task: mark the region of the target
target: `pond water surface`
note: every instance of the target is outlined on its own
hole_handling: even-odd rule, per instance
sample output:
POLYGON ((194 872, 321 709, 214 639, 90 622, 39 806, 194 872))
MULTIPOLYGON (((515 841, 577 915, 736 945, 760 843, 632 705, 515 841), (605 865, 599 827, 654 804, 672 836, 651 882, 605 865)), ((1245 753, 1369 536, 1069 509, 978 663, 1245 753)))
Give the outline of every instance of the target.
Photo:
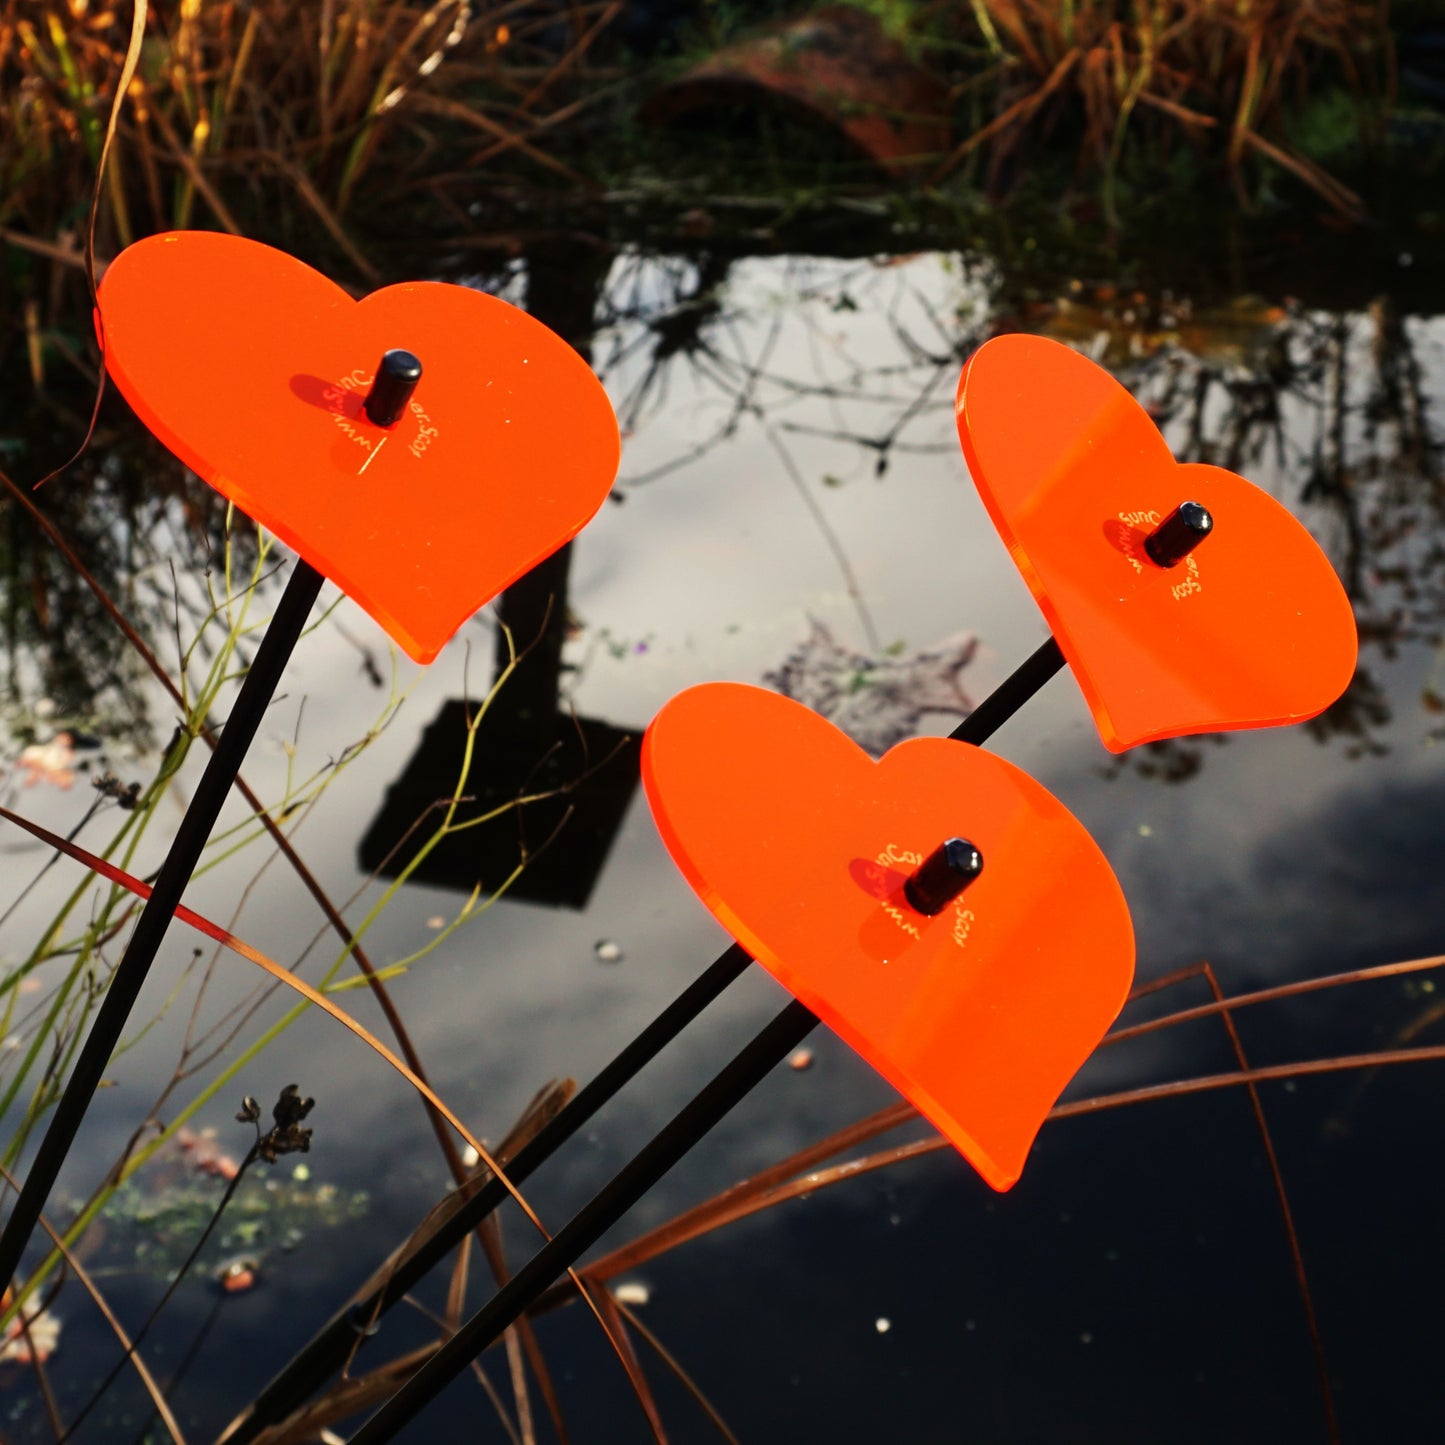
MULTIPOLYGON (((1362 627, 1361 670, 1347 697, 1318 723, 1108 755, 1065 672, 990 744, 1050 788, 1087 826, 1117 872, 1134 915, 1140 984, 1207 960, 1227 995, 1445 951, 1445 661, 1441 641, 1445 317, 1302 309, 1281 296, 1217 306, 1100 293, 1060 280, 1055 295, 1020 299, 990 262, 926 253, 864 262, 786 256, 719 264, 624 254, 603 273, 592 352, 624 427, 623 469, 612 499, 572 547, 560 671, 530 676, 528 707, 572 709, 609 748, 686 685, 721 678, 788 687, 881 746, 917 731, 943 733, 1046 638, 1043 622, 968 480, 951 406, 961 362, 994 329, 1045 328, 1110 364, 1156 409, 1178 454, 1243 471, 1303 517, 1347 580, 1362 627)), ((1013 1191, 997 1196, 951 1150, 930 1153, 779 1205, 673 1250, 624 1278, 646 1287, 639 1315, 742 1441, 1322 1441, 1330 1439, 1311 1335, 1267 1154, 1247 1091, 1231 1087, 1157 1098, 1048 1123, 1013 1191)), ((589 1077, 728 941, 669 863, 640 794, 602 768, 550 853, 561 881, 518 891, 449 936, 392 987, 439 1092, 487 1139, 497 1141, 548 1079, 589 1077)), ((1437 1373, 1445 1251, 1440 1229, 1442 1064, 1420 1061, 1267 1081, 1259 1092, 1293 1216, 1344 1441, 1439 1439, 1445 1414, 1437 1373)), ((307 1186, 336 1192, 245 1239, 262 1266, 255 1290, 222 1298, 202 1273, 183 1286, 144 1350, 164 1377, 208 1330, 174 1397, 183 1426, 210 1439, 447 1188, 447 1172, 410 1090, 331 1022, 311 1013, 284 1033, 195 1119, 240 1155, 250 1136, 231 1119, 243 1093, 268 1100, 291 1079, 317 1098, 307 1186)), ((486 691, 496 643, 490 613, 475 619, 428 671, 395 657, 379 628, 344 600, 301 644, 245 771, 264 798, 342 754, 404 688, 402 709, 299 823, 294 843, 354 921, 381 892, 359 857, 364 839, 447 703, 486 691)), ((846 1046, 819 1030, 808 1069, 780 1068, 635 1209, 602 1246, 620 1243, 897 1098, 846 1046)), ((539 1215, 555 1229, 786 1000, 755 968, 527 1187, 539 1215)), ((1242 1047, 1256 1068, 1445 1042, 1434 974, 1424 971, 1259 1005, 1236 1015, 1242 1047)), ((92 1189, 174 1070, 195 994, 190 937, 174 929, 136 1019, 174 1004, 114 1070, 63 1178, 72 1197, 92 1189)), ((536 1322, 573 1442, 648 1439, 644 1418, 595 1320, 573 1305, 536 1322)), ((195 882, 187 900, 282 961, 294 962, 322 925, 314 905, 284 866, 256 847, 195 882)), ((1075 1100, 1235 1070, 1238 1062, 1218 1016, 1101 1048, 1065 1096, 1075 1100)), ((64 1329, 50 1370, 64 1416, 76 1412, 115 1352, 107 1331, 74 1284, 52 1306, 64 1329)), ((366 938, 379 967, 436 940, 466 899, 443 879, 408 884, 366 938)), ((509 1438, 476 1380, 458 1380, 403 1438, 484 1442, 509 1438)), ((131 1264, 134 1228, 117 1216, 93 1254, 108 1299, 138 1322, 163 1285, 131 1264)), ((421 1344, 447 1295, 444 1271, 389 1319, 362 1361, 421 1344)), ((673 1440, 722 1438, 653 1352, 638 1345, 673 1440)), ((140 557, 128 595, 165 597, 186 521, 176 507, 140 557)), ((135 1439, 150 1411, 128 1375, 75 1438, 135 1439)), ((7 1374, 0 1428, 15 1441, 49 1439, 32 1374, 7 1374)), ((83 788, 11 790, 25 814, 66 833, 91 801, 83 788)), ((1198 974, 1128 1006, 1126 1025, 1208 1001, 1198 974)), ((3 927, 5 961, 22 957, 58 892, 40 890, 3 927)), ((203 1003, 212 1021, 253 987, 246 964, 225 955, 203 1003)), ((477 739, 522 770, 504 692, 477 739)), ((516 831, 451 871, 496 887, 516 831)), ((12 831, 6 879, 27 880, 47 854, 12 831)), ((105 760, 124 779, 154 760, 112 742, 105 760)), ((536 1237, 512 1214, 504 1231, 514 1267, 536 1237)), ((381 1035, 380 1014, 359 990, 339 998, 381 1035)), ((136 681, 163 742, 171 705, 136 681)), ((33 703, 38 665, 20 658, 15 687, 33 703)), ((493 1350, 483 1365, 509 1400, 506 1362, 493 1350)), ((492 284, 521 300, 528 282, 522 267, 492 284)), ((858 1151, 927 1136, 916 1122, 858 1151)), ((312 977, 337 951, 328 936, 312 951, 312 977)), ((154 836, 132 869, 154 867, 165 838, 154 836)), ((474 1261, 469 1304, 489 1293, 474 1261)), ((215 1071, 182 1085, 172 1111, 215 1071)))

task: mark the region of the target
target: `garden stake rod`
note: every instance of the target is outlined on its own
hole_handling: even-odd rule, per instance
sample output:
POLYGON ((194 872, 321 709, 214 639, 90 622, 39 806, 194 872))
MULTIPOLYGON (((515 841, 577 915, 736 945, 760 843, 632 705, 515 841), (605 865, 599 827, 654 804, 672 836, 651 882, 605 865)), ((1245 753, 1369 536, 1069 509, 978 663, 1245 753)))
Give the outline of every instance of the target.
POLYGON ((813 1030, 819 1019, 800 1002, 790 1003, 672 1119, 602 1190, 479 1311, 463 1325, 351 1438, 350 1445, 378 1445, 393 1438, 425 1405, 528 1308, 531 1303, 612 1225, 619 1221, 651 1187, 813 1030))
MULTIPOLYGON (((800 1001, 792 1000, 479 1311, 448 1339, 352 1438, 350 1445, 381 1445, 402 1428, 528 1308, 757 1085, 821 1022, 817 1016, 800 1001)), ((963 840, 949 840, 925 861, 912 881, 926 879, 934 891, 924 910, 935 914, 979 875, 983 865, 979 853, 963 840), (939 890, 939 873, 949 877, 939 890)))
MULTIPOLYGON (((249 1445, 262 1431, 286 1418, 319 1388, 326 1378, 344 1365, 356 1342, 356 1336, 403 1297, 508 1196, 504 1186, 493 1176, 420 1247, 402 1259, 380 1287, 336 1313, 262 1391, 243 1415, 221 1436, 218 1445, 249 1445)), ((585 1124, 741 974, 753 960, 735 943, 587 1084, 550 1123, 505 1164, 507 1177, 519 1185, 585 1124)), ((1007 678, 950 734, 951 739, 981 745, 1047 683, 1064 665, 1063 656, 1052 636, 1007 678)))
MULTIPOLYGON (((47 1199, 66 1158, 182 896, 325 579, 300 556, 261 642, 224 728, 169 849, 124 954, 107 987, 102 1003, 0 1238, 0 1292, 10 1285, 47 1199)), ((407 352, 387 351, 366 404, 369 416, 397 419, 420 374, 420 364, 407 352)))
MULTIPOLYGON (((819 1024, 816 1014, 794 999, 540 1251, 398 1391, 353 1438, 352 1445, 380 1445, 399 1430, 517 1318, 587 1249, 626 1214, 671 1168, 819 1024)), ((979 744, 1008 719, 1065 664, 1057 644, 1051 637, 950 736, 956 740, 979 744)), ((970 843, 948 839, 927 858, 910 881, 909 896, 928 914, 935 914, 979 875, 983 860, 970 843)))

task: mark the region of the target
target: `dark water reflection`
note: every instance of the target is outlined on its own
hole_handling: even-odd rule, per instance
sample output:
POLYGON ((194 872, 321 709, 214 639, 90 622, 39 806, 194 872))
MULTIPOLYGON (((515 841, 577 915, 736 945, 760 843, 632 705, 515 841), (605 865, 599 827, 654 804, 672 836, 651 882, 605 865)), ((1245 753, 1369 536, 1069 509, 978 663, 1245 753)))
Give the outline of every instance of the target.
MULTIPOLYGON (((912 679, 868 726, 946 730, 946 687, 980 698, 1042 639, 1042 622, 967 482, 954 435, 951 400, 962 359, 998 326, 1026 325, 1066 337, 1113 364, 1159 417, 1179 455, 1244 471, 1303 517, 1345 578, 1361 622, 1361 671, 1342 703, 1307 728, 1172 742, 1113 759, 1100 748, 1074 683, 1061 677, 997 741, 1080 815, 1116 867, 1135 915, 1141 981, 1209 959, 1227 993, 1432 953, 1445 942, 1445 666, 1441 654, 1445 321, 1390 306, 1333 315, 1274 298, 1225 306, 1075 287, 1023 297, 990 262, 924 255, 875 263, 622 257, 573 279, 602 320, 592 347, 626 434, 621 484, 570 557, 566 625, 542 693, 601 727, 635 728, 681 687, 710 678, 798 677, 840 705, 882 675, 912 679)), ((641 1315, 744 1440, 1311 1441, 1327 1439, 1314 1358, 1278 1203, 1247 1094, 1220 1088, 1049 1124, 1017 1189, 996 1197, 954 1155, 936 1154, 793 1201, 674 1251, 638 1272, 652 1293, 641 1315)), ((588 1076, 718 951, 720 934, 670 868, 640 799, 611 828, 583 909, 504 901, 395 985, 439 1090, 493 1139, 554 1074, 588 1076)), ((1267 1083, 1261 1092, 1299 1236, 1345 1441, 1434 1440, 1445 1423, 1434 1367, 1445 1260, 1436 1225, 1440 1064, 1417 1063, 1267 1083)), ((318 1098, 315 1177, 372 1196, 365 1220, 312 1229, 290 1253, 266 1240, 264 1286, 220 1307, 202 1282, 183 1290, 147 1356, 171 1369, 215 1311, 209 1341, 177 1395, 183 1418, 212 1433, 440 1194, 446 1179, 413 1101, 326 1023, 307 1019, 286 1034, 232 1091, 260 1093, 294 1075, 318 1098)), ((27 608, 37 550, 11 507, 4 602, 15 725, 34 727, 37 697, 107 736, 113 716, 161 741, 171 717, 78 596, 66 595, 66 632, 27 608)), ((812 1069, 773 1076, 614 1233, 618 1243, 893 1098, 845 1048, 822 1036, 812 1069)), ((780 1004, 776 987, 756 976, 736 988, 528 1190, 555 1227, 780 1004)), ((353 851, 432 720, 484 684, 496 641, 483 618, 426 674, 402 667, 407 704, 296 838, 336 897, 362 885, 353 851)), ((337 754, 381 705, 391 665, 377 629, 346 606, 308 641, 247 771, 276 792, 288 766, 337 754)), ((89 561, 165 637, 173 555, 188 606, 203 607, 203 505, 189 491, 124 493, 108 511, 70 478, 61 526, 88 535, 89 561)), ((1445 1042, 1428 973, 1263 1005, 1238 1015, 1242 1045, 1256 1066, 1445 1042)), ((647 1438, 619 1368, 586 1312, 572 1307, 538 1321, 574 1441, 647 1438)), ((1073 1099, 1235 1068, 1220 1021, 1206 1019, 1100 1050, 1069 1092, 1073 1099)), ((87 1136, 91 1167, 110 1157, 174 1062, 176 1028, 163 1026, 127 1063, 87 1136)), ((457 911, 458 898, 439 881, 411 885, 368 941, 378 963, 409 956, 457 911)), ((288 961, 316 926, 312 905, 273 867, 237 930, 288 961)), ((77 1409, 104 1336, 72 1287, 57 1306, 66 1330, 53 1372, 64 1410, 77 1409)), ((506 1440, 477 1387, 459 1381, 405 1438, 506 1440)), ((711 1438, 698 1405, 642 1350, 674 1440, 711 1438)), ((18 1441, 47 1438, 29 1378, 10 1380, 1 1428, 18 1441)), ((260 859, 197 883, 195 905, 226 918, 260 859)), ((123 1440, 145 1415, 130 1381, 84 1439, 123 1440)), ((1208 1000, 1197 977, 1130 1007, 1129 1023, 1208 1000)), ((127 1273, 104 1282, 126 1319, 141 1318, 155 1282, 127 1273)), ((427 1338, 421 1316, 399 1309, 374 1347, 377 1358, 427 1338)), ((23 805, 55 826, 73 826, 84 800, 35 790, 23 805)), ((524 1225, 506 1220, 511 1259, 531 1249, 524 1225)), ((225 1096, 197 1121, 231 1129, 225 1096)), ((494 1353, 486 1368, 505 1393, 506 1364, 494 1353)), ((420 1294, 440 1309, 444 1279, 420 1294)))

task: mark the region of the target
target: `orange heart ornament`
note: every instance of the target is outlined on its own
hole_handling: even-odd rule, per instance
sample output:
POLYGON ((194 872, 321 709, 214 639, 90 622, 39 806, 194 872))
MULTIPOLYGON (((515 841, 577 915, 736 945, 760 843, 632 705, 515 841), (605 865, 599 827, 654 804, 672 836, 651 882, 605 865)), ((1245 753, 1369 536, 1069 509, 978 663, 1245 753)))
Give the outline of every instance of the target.
POLYGON ((328 278, 281 251, 243 238, 208 232, 174 232, 136 242, 112 261, 99 288, 98 319, 108 372, 141 420, 179 459, 353 598, 416 660, 429 663, 462 623, 503 588, 577 534, 597 510, 616 476, 620 443, 611 404, 588 364, 563 340, 517 307, 463 286, 425 282, 388 286, 356 302, 328 278), (424 375, 397 423, 385 429, 370 422, 362 407, 384 351, 408 350, 422 361, 424 375))
POLYGON ((1014 1184, 1047 1112, 1120 1010, 1132 980, 1135 944, 1127 904, 1106 859, 1080 823, 1048 791, 1011 763, 965 743, 933 738, 904 741, 876 762, 841 731, 800 704, 758 688, 719 682, 693 687, 665 704, 643 738, 641 775, 659 831, 676 865, 725 929, 784 986, 916 1105, 998 1191, 1014 1184), (960 835, 975 845, 985 859, 981 875, 941 913, 929 918, 910 907, 903 886, 922 860, 947 838, 960 835))
POLYGON ((1294 723, 1319 714, 1344 691, 1357 665, 1357 636, 1352 607, 1329 561, 1302 524, 1262 489, 1224 468, 1176 462, 1158 428, 1138 401, 1108 372, 1061 343, 1030 335, 1005 335, 984 343, 963 369, 956 397, 957 428, 967 464, 988 512, 1044 614, 1088 702, 1103 743, 1113 752, 1176 735, 1294 723), (1181 563, 1162 568, 1143 545, 1152 532, 1185 500, 1204 506, 1214 528, 1181 563))

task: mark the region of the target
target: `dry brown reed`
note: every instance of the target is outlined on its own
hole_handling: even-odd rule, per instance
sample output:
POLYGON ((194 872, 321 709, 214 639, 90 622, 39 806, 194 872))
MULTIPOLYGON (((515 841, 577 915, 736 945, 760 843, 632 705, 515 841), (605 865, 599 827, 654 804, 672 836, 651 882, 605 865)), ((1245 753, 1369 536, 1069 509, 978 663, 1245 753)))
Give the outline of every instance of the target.
POLYGON ((1248 198, 1243 163, 1252 154, 1290 172, 1339 212, 1358 216, 1362 205, 1355 194, 1283 139, 1286 118, 1324 77, 1348 87, 1367 118, 1380 112, 1393 92, 1393 52, 1387 24, 1388 0, 977 0, 956 0, 992 58, 992 67, 962 89, 975 106, 969 133, 938 168, 936 179, 950 173, 975 151, 986 155, 989 179, 996 185, 1037 142, 1060 131, 1079 138, 1079 166, 1102 174, 1106 212, 1117 223, 1116 181, 1127 143, 1143 143, 1155 165, 1164 165, 1175 146, 1188 145, 1222 158, 1242 198, 1248 198))
MULTIPOLYGON (((537 22, 523 20, 519 0, 328 0, 300 6, 285 0, 160 0, 150 6, 141 64, 128 89, 98 214, 98 252, 104 257, 146 233, 197 225, 274 238, 326 237, 368 287, 380 279, 357 239, 364 218, 391 202, 377 193, 378 183, 423 175, 445 154, 450 170, 469 164, 473 136, 491 153, 559 165, 529 137, 555 124, 556 111, 571 106, 598 28, 618 7, 577 3, 559 12, 545 46, 531 43, 537 22)), ((79 265, 86 206, 129 33, 131 7, 113 0, 0 0, 0 238, 61 268, 79 265)))

